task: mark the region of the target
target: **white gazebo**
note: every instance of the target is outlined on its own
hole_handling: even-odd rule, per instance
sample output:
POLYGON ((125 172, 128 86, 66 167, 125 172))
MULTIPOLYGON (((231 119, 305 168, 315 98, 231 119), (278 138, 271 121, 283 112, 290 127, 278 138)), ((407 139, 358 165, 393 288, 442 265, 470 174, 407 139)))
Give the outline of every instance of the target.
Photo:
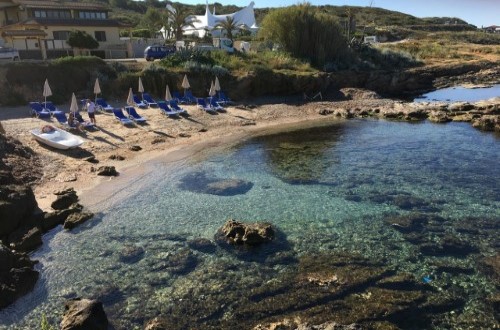
MULTIPOLYGON (((247 29, 253 32, 257 32, 258 28, 255 20, 254 7, 255 3, 253 1, 246 7, 236 12, 228 14, 223 14, 215 15, 215 6, 212 13, 210 12, 208 2, 207 0, 205 15, 199 15, 190 16, 188 20, 193 22, 194 27, 188 27, 184 29, 184 35, 194 35, 200 37, 204 37, 207 31, 212 31, 212 35, 217 37, 220 33, 220 29, 213 29, 220 21, 225 21, 228 16, 233 18, 236 24, 235 25, 248 27, 247 29)), ((164 27, 160 31, 166 39, 167 32, 164 27)))

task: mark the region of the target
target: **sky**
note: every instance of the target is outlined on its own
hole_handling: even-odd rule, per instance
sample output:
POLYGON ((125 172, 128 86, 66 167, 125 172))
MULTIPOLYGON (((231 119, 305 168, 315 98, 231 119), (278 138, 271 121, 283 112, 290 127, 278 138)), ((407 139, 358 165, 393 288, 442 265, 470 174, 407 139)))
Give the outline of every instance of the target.
MULTIPOLYGON (((344 5, 355 6, 369 6, 372 2, 372 6, 401 12, 418 17, 457 17, 466 21, 478 27, 496 25, 500 26, 500 0, 308 0, 312 5, 329 5, 340 6, 344 5)), ((279 7, 293 5, 304 1, 288 0, 253 0, 256 8, 279 7)), ((226 5, 235 5, 241 7, 247 6, 252 0, 217 0, 216 2, 226 5)), ((183 3, 192 4, 196 4, 205 3, 205 0, 175 0, 183 3)), ((213 4, 214 1, 209 0, 209 4, 213 4)))

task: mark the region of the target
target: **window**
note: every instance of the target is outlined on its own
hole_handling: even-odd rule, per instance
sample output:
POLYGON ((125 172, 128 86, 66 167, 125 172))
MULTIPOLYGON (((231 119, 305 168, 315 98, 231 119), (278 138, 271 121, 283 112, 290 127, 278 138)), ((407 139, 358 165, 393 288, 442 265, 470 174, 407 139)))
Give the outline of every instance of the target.
POLYGON ((78 13, 78 17, 81 19, 105 19, 107 18, 105 12, 88 12, 82 11, 78 13))
POLYGON ((95 31, 95 39, 100 42, 105 42, 106 40, 106 35, 105 31, 95 31))
POLYGON ((68 40, 70 32, 71 31, 53 31, 53 36, 54 40, 68 40))
POLYGON ((71 14, 70 11, 56 10, 35 10, 34 13, 34 17, 39 18, 49 18, 62 19, 66 19, 71 18, 71 14))

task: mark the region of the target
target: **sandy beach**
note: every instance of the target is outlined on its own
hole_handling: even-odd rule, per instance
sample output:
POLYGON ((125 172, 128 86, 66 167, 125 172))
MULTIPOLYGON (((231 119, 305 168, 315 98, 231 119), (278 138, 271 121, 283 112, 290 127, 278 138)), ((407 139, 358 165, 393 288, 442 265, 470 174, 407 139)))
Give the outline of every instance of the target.
MULTIPOLYGON (((321 116, 318 110, 327 108, 353 106, 348 101, 340 103, 322 102, 309 103, 304 105, 270 104, 255 106, 236 105, 227 107, 225 112, 213 115, 200 110, 194 105, 184 105, 190 116, 186 118, 172 119, 162 114, 156 108, 138 109, 139 113, 147 119, 147 123, 124 126, 109 113, 99 113, 96 117, 98 129, 79 133, 86 141, 80 148, 63 151, 50 148, 39 143, 32 138, 30 130, 48 124, 59 126, 54 118, 45 120, 28 117, 28 107, 0 108, 0 120, 7 134, 19 139, 23 144, 33 149, 40 159, 43 169, 43 176, 34 188, 35 194, 40 208, 45 211, 50 210, 50 204, 55 198, 53 192, 72 187, 76 190, 84 206, 90 206, 116 194, 136 178, 141 176, 148 168, 145 164, 159 158, 164 162, 175 161, 192 155, 198 152, 243 139, 269 129, 312 121, 328 121, 335 120, 335 116, 321 116), (94 170, 101 166, 114 166, 119 173, 119 177, 108 177, 98 176, 94 170), (99 186, 99 194, 90 193, 96 186, 99 186), (131 146, 140 146, 140 151, 131 151, 131 146), (95 157, 98 163, 88 162, 89 157, 95 157)), ((377 100, 378 105, 388 101, 377 100)), ((83 112, 83 118, 88 119, 87 113, 83 112)), ((60 106, 63 111, 70 107, 60 106)))

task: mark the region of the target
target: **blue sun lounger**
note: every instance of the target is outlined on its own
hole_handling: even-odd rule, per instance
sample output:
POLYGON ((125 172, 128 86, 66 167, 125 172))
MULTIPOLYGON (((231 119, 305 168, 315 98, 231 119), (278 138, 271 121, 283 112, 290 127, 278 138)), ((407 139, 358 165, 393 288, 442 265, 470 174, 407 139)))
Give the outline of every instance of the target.
POLYGON ((55 106, 52 101, 47 101, 42 103, 41 103, 44 108, 44 109, 48 110, 53 116, 56 112, 63 112, 55 106))
POLYGON ((212 113, 216 113, 216 111, 214 108, 207 104, 205 99, 203 98, 198 98, 197 101, 197 107, 200 109, 205 111, 206 112, 212 113))
POLYGON ((133 124, 133 121, 126 117, 125 116, 120 108, 114 108, 113 111, 114 117, 118 120, 124 125, 133 124))
POLYGON ((170 100, 169 104, 171 109, 178 112, 180 114, 178 115, 187 116, 188 114, 188 112, 184 109, 179 106, 176 100, 170 100))
POLYGON ((96 101, 97 108, 99 108, 105 111, 110 112, 114 109, 112 106, 107 103, 105 99, 101 98, 97 98, 96 101))
POLYGON ((209 105, 217 111, 221 112, 225 112, 226 111, 224 107, 220 105, 218 101, 217 101, 215 97, 210 97, 209 100, 209 105))
POLYGON ((51 115, 50 111, 44 109, 40 103, 41 102, 31 102, 29 103, 30 107, 30 113, 32 116, 36 116, 38 118, 49 118, 51 115))
POLYGON ((162 114, 166 115, 170 117, 177 117, 179 116, 179 112, 175 111, 176 110, 171 109, 165 101, 159 101, 158 104, 158 106, 162 114))
POLYGON ((143 93, 143 102, 145 102, 146 103, 148 107, 154 107, 154 108, 158 107, 158 105, 156 101, 147 93, 143 93))
POLYGON ((197 100, 193 95, 191 90, 185 90, 183 100, 188 103, 196 104, 197 100))
POLYGON ((141 100, 137 95, 133 95, 133 100, 136 106, 140 108, 146 108, 148 107, 146 103, 141 100))
POLYGON ((134 121, 139 123, 143 123, 146 122, 146 119, 138 114, 135 108, 131 106, 126 106, 125 109, 128 114, 128 117, 134 121))
POLYGON ((232 103, 232 102, 226 95, 223 91, 219 91, 218 94, 218 102, 221 104, 226 105, 232 103))

